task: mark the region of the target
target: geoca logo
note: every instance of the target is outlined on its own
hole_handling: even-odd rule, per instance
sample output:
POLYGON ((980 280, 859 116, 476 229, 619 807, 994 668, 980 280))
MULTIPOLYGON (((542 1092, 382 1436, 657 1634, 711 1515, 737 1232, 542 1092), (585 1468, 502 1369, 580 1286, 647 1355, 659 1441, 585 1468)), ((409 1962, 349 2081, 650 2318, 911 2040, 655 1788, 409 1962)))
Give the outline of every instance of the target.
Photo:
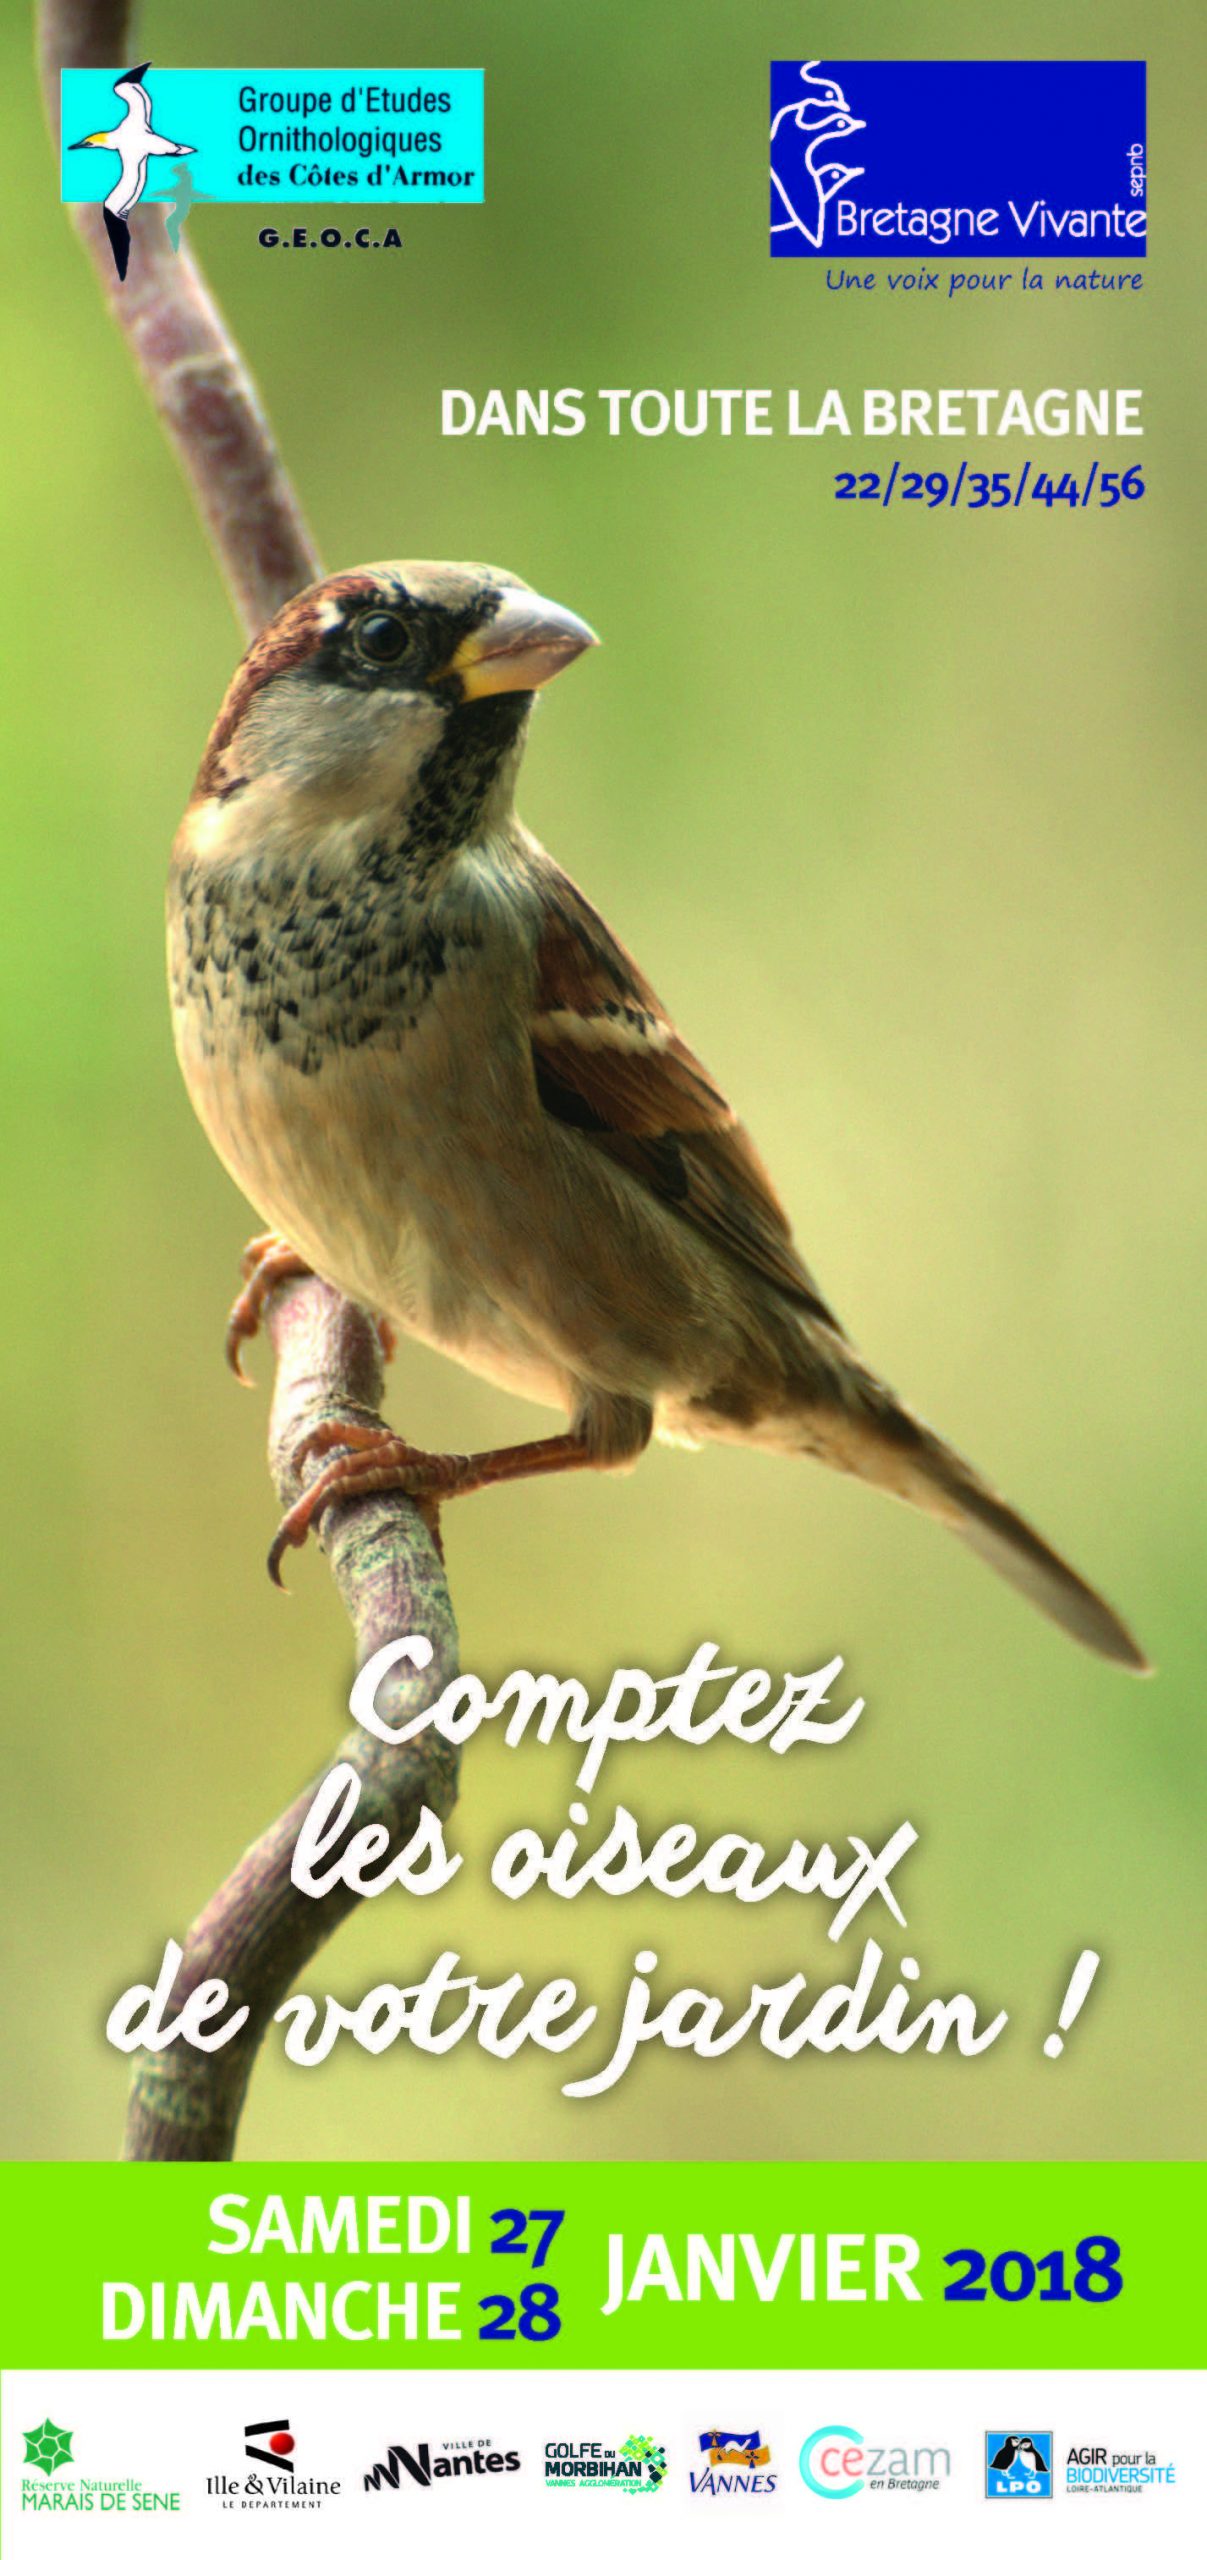
POLYGON ((868 2445, 860 2431, 838 2423, 817 2428, 802 2444, 799 2459, 800 2476, 813 2492, 828 2499, 846 2499, 863 2490, 922 2492, 938 2490, 951 2475, 951 2451, 943 2446, 868 2445))
POLYGON ((423 2490, 448 2481, 487 2477, 516 2472, 522 2467, 519 2450, 497 2451, 489 2438, 469 2440, 445 2440, 433 2451, 429 2443, 420 2441, 414 2450, 400 2443, 390 2443, 384 2459, 375 2463, 364 2476, 364 2490, 397 2489, 407 2479, 423 2490))

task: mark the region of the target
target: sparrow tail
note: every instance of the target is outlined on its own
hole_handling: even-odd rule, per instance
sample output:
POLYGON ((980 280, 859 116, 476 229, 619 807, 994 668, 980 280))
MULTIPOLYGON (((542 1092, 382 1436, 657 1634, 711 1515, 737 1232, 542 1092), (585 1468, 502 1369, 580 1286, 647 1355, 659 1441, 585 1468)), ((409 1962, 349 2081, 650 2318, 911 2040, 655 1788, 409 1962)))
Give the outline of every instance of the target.
POLYGON ((842 1451, 832 1453, 856 1474, 939 1518, 979 1557, 1078 1642, 1132 1673, 1147 1674, 1153 1667, 1115 1610, 1014 1510, 1006 1504, 960 1454, 901 1406, 880 1381, 861 1380, 863 1411, 855 1431, 841 1433, 842 1451))

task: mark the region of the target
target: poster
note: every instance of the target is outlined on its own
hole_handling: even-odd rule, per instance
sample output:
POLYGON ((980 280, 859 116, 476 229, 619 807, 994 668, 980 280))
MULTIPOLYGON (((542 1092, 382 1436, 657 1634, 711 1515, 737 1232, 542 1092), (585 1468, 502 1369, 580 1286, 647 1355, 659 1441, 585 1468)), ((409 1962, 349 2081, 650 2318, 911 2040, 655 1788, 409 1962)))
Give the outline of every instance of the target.
POLYGON ((279 2531, 310 2545, 555 2551, 755 2531, 769 2548, 988 2550, 991 2507, 1044 2508, 1050 2550, 1188 2547, 1202 2530, 1202 1930, 1200 1230, 1200 255, 1190 218, 1202 37, 1178 11, 680 7, 182 5, 170 13, 63 0, 40 13, 40 94, 24 7, 5 18, 6 113, 22 220, 9 265, 7 1085, 4 2256, 0 2500, 3 2549, 203 2551, 279 2531))

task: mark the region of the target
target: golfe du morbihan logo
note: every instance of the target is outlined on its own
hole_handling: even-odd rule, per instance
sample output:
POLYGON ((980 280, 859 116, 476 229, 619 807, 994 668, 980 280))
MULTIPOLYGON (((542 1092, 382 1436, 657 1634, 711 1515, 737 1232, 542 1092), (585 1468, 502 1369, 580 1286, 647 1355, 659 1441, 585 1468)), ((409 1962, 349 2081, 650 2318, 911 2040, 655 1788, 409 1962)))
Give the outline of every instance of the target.
POLYGON ((444 2440, 434 2449, 428 2441, 420 2441, 412 2448, 400 2443, 390 2443, 383 2459, 376 2461, 363 2477, 364 2491, 396 2490, 408 2483, 421 2490, 473 2479, 493 2479, 520 2471, 521 2457, 518 2449, 498 2450, 487 2437, 464 2440, 444 2440))
POLYGON ((713 2429, 702 2430, 698 2439, 700 2453, 707 2458, 702 2468, 692 2467, 689 2474, 691 2493, 696 2496, 737 2497, 773 2494, 778 2485, 777 2475, 770 2467, 770 2447, 758 2428, 745 2431, 713 2429))
POLYGON ((148 2488, 137 2476, 95 2478, 80 2471, 74 2449, 75 2430, 64 2428, 48 2417, 31 2430, 23 2430, 25 2450, 21 2486, 21 2512, 116 2513, 179 2513, 182 2498, 178 2490, 148 2488), (57 2476, 66 2470, 72 2473, 70 2481, 57 2476), (42 2476, 30 2479, 31 2470, 42 2476))
POLYGON ((341 2481, 319 2476, 298 2477, 294 2457, 297 2441, 288 2417, 246 2422, 242 2431, 246 2468, 240 2475, 215 2474, 206 2479, 207 2496, 218 2499, 223 2510, 252 2514, 281 2509, 296 2513, 319 2509, 327 2498, 341 2495, 341 2481))
MULTIPOLYGON (((1133 260, 1145 256, 1147 238, 1146 65, 1135 61, 819 61, 773 61, 770 92, 770 246, 773 257, 898 258, 1133 260)), ((1127 282, 1115 269, 1106 282, 1127 282)))
POLYGON ((807 2437, 800 2450, 799 2469, 806 2487, 827 2500, 846 2500, 863 2491, 914 2494, 936 2493, 951 2479, 950 2449, 942 2445, 870 2444, 858 2429, 836 2423, 817 2428, 807 2437))
POLYGON ((544 2485, 556 2488, 619 2488, 625 2495, 649 2494, 660 2489, 668 2469, 665 2448, 649 2434, 634 2431, 616 2448, 597 2441, 549 2441, 544 2448, 544 2485))

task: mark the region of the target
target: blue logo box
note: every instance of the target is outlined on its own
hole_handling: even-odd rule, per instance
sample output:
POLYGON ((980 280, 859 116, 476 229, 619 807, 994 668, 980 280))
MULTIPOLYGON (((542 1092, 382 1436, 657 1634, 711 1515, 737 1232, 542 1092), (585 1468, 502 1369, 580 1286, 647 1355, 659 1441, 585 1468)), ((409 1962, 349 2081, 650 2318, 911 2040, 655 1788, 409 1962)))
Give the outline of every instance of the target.
POLYGON ((773 257, 1024 259, 1132 259, 1145 256, 1147 243, 1146 64, 1132 61, 802 61, 796 58, 771 65, 771 249, 773 257))

